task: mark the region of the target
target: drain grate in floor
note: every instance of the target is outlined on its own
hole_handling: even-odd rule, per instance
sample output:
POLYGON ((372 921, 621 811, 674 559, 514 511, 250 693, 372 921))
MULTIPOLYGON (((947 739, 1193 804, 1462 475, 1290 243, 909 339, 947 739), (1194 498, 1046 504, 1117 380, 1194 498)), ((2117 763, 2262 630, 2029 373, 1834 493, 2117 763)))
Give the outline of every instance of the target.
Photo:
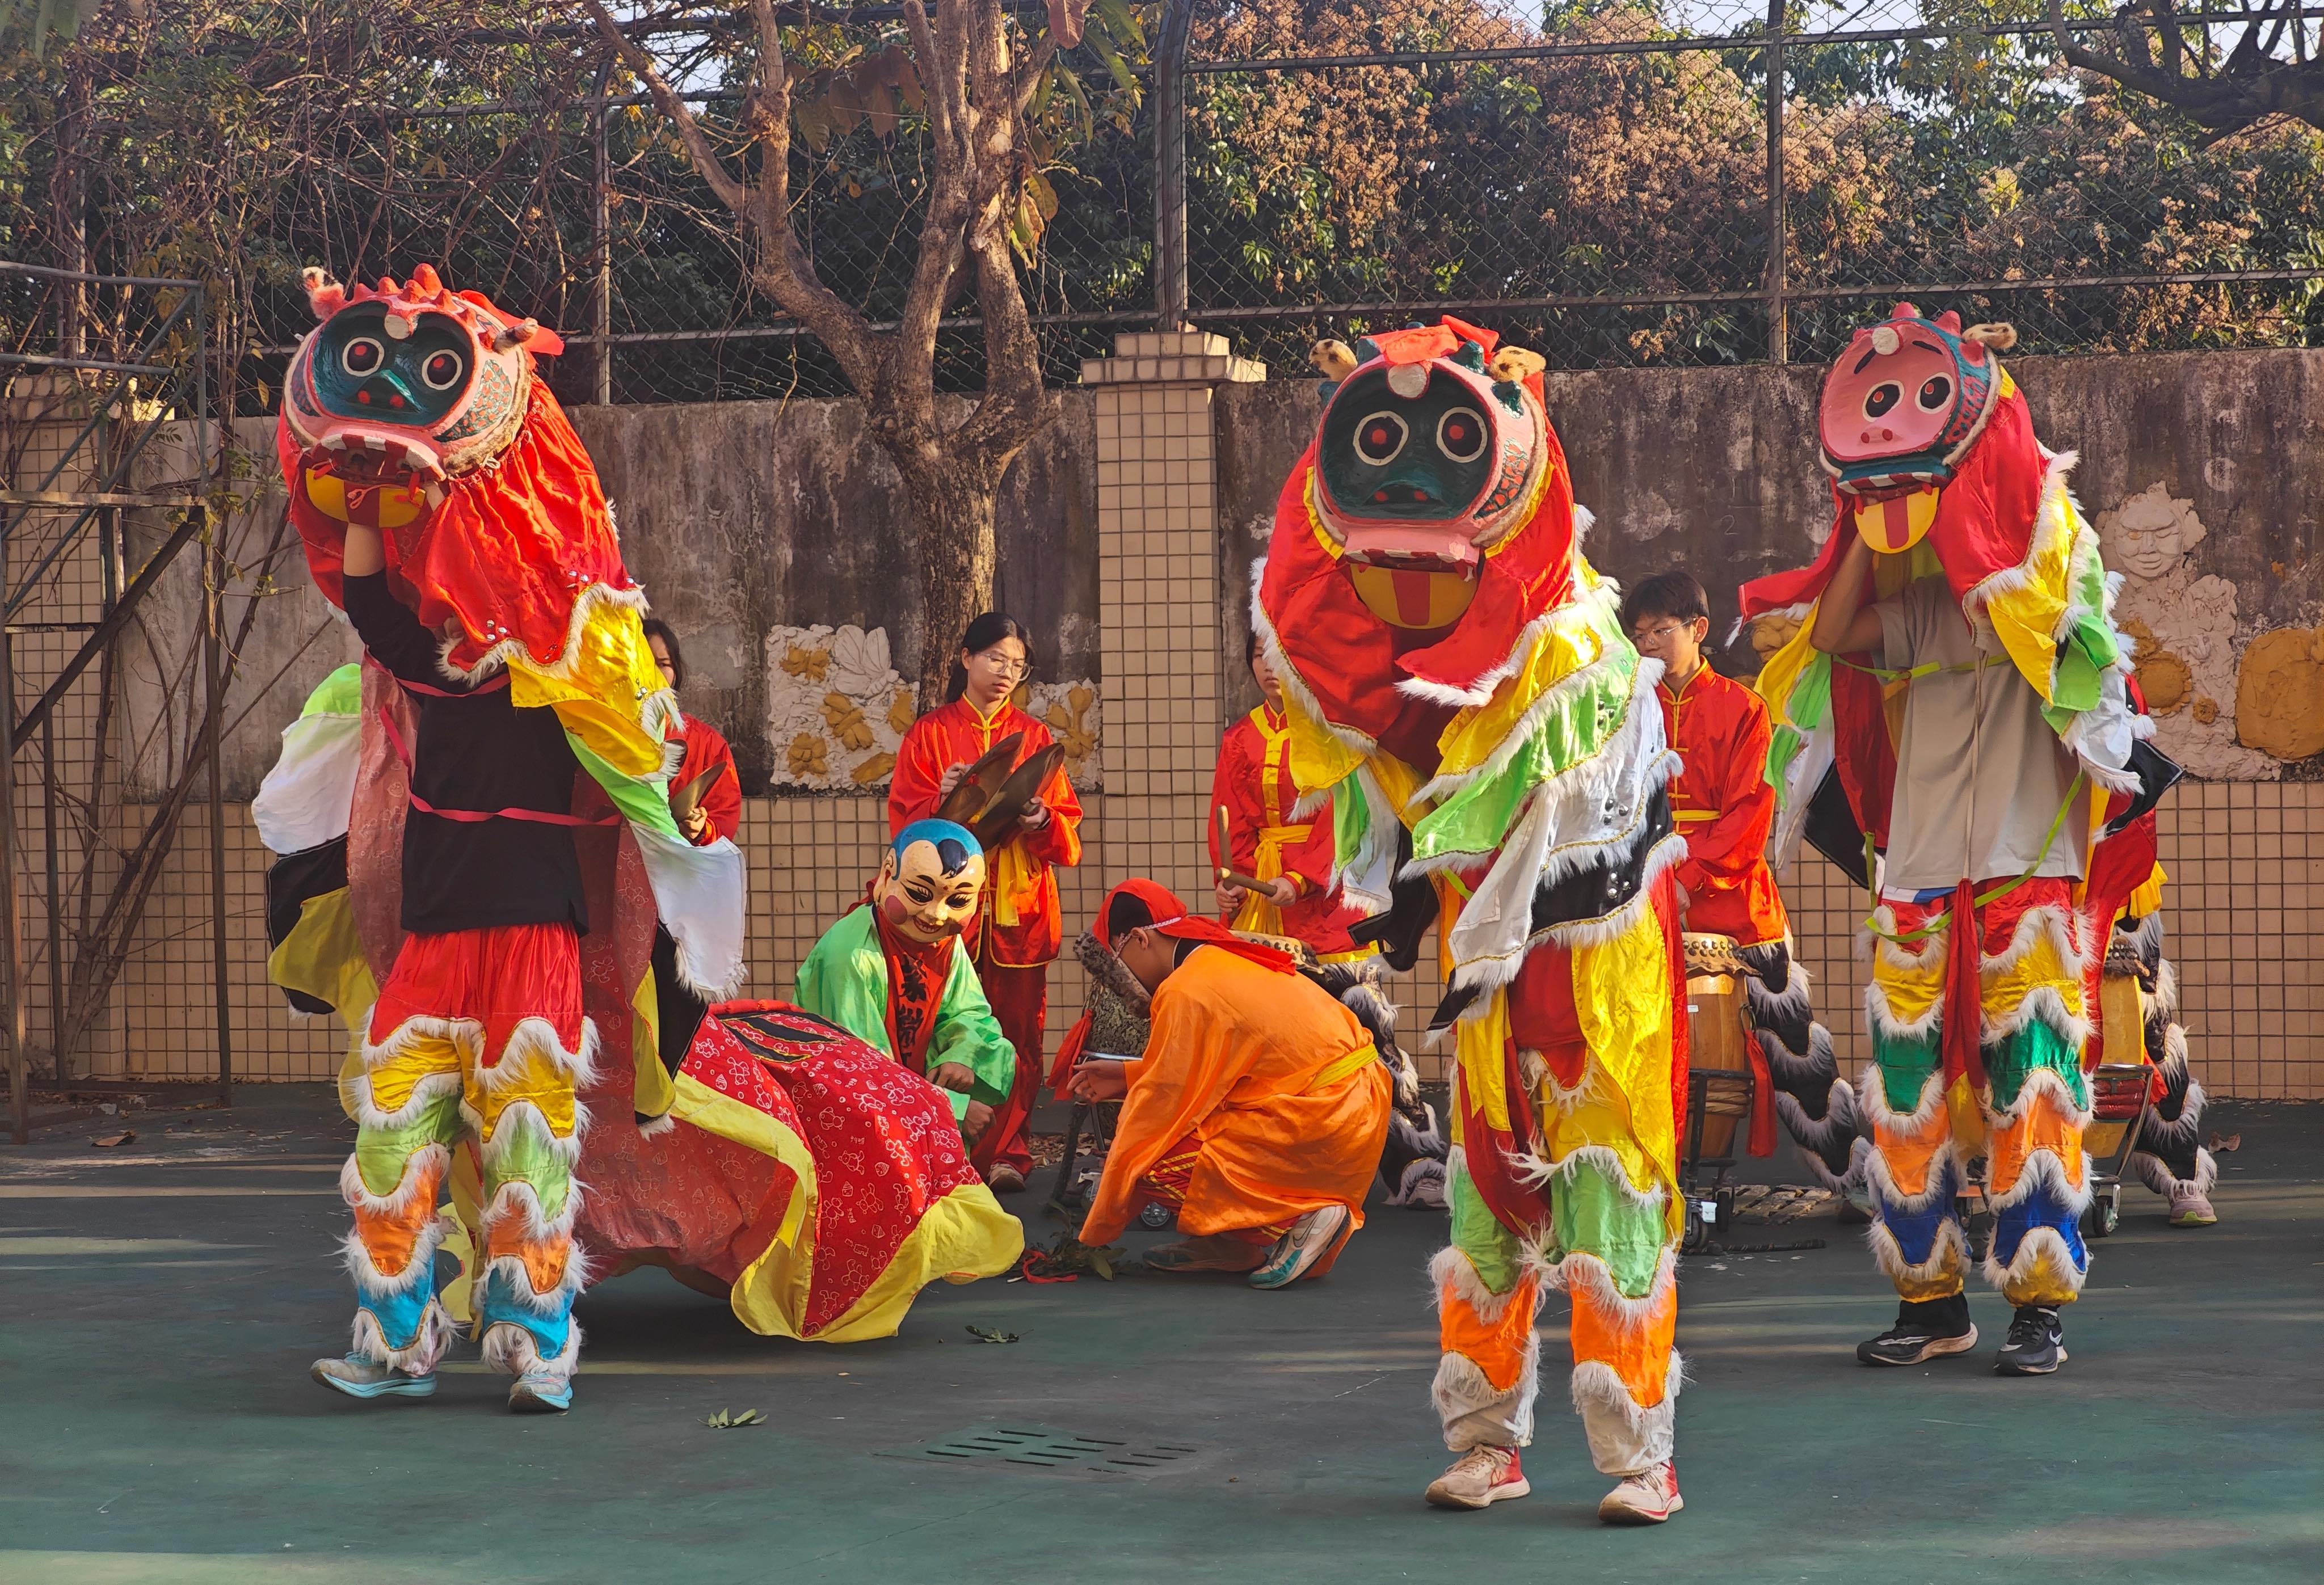
POLYGON ((1134 1442, 1061 1432, 1047 1427, 981 1426, 908 1447, 891 1450, 881 1455, 940 1464, 1012 1467, 1096 1475, 1148 1476, 1184 1464, 1199 1451, 1191 1445, 1134 1442))

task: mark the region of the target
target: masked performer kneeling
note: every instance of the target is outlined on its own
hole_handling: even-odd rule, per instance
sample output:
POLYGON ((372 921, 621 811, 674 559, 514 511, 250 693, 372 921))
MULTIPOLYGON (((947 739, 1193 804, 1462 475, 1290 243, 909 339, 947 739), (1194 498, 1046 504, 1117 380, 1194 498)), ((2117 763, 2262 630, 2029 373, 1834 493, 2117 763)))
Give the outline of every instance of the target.
POLYGON ((1014 1049, 993 1014, 962 935, 964 925, 975 915, 986 871, 984 852, 973 834, 950 821, 923 820, 906 825, 894 838, 863 903, 829 928, 801 963, 798 978, 799 1005, 856 1035, 946 1092, 965 1139, 973 1146, 1012 1091, 1017 1064, 1014 1049))
POLYGON ((1298 972, 1289 954, 1237 936, 1214 920, 1191 916, 1176 896, 1150 880, 1130 880, 1107 895, 1099 935, 1151 995, 1151 1030, 1139 1060, 1090 1059, 1074 1071, 1067 1090, 1079 1100, 1123 1100, 1119 1129, 1080 1237, 1087 1244, 1110 1242, 1149 1201, 1172 1206, 1188 1239, 1149 1254, 1148 1264, 1159 1270, 1249 1272, 1251 1286, 1269 1289, 1326 1273, 1362 1220, 1362 1201, 1380 1158, 1394 1086, 1370 1034, 1351 1010, 1298 972))

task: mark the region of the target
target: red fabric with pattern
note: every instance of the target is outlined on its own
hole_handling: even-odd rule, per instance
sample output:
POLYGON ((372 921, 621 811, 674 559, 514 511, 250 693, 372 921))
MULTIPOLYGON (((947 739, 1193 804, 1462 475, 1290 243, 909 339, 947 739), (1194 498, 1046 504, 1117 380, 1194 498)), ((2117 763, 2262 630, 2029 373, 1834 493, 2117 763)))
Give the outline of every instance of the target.
POLYGON ((698 1053, 713 1028, 753 1058, 784 1095, 816 1161, 818 1189, 812 1282, 802 1331, 810 1335, 844 1314, 885 1271, 930 1206, 957 1187, 981 1182, 967 1159, 950 1106, 943 1092, 862 1042, 785 1002, 749 1001, 715 1007, 694 1046, 698 1053))
MULTIPOLYGON (((716 1092, 764 1114, 804 1141, 816 1166, 817 1200, 814 1225, 798 1235, 809 1242, 815 1264, 803 1329, 809 1336, 844 1314, 885 1271, 929 1207, 958 1186, 976 1183, 943 1093, 849 1034, 779 1001, 751 1000, 715 1006, 697 1031, 680 1071, 716 1092)), ((579 1175, 590 1185, 580 1213, 580 1237, 608 1276, 644 1262, 700 1272, 727 1286, 765 1251, 779 1229, 798 1182, 789 1168, 750 1148, 685 1123, 647 1138, 629 1120, 633 1087, 631 1067, 607 1063, 586 1097, 599 1119, 586 1136, 579 1175)))

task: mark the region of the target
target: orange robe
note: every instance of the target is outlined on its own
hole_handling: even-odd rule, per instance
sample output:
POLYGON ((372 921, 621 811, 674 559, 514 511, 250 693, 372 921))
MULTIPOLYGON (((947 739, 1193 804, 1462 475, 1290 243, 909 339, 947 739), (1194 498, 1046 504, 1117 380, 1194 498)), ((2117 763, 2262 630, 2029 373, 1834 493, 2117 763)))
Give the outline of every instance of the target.
POLYGON ((1204 1236, 1280 1225, 1331 1203, 1345 1204, 1362 1225, 1362 1202, 1379 1165, 1390 1110, 1392 1082, 1355 1015, 1311 981, 1211 945, 1194 950, 1154 994, 1147 1054, 1130 1067, 1130 1087, 1099 1186, 1079 1237, 1086 1243, 1105 1244, 1121 1232, 1142 1202, 1139 1181, 1189 1138, 1196 1149, 1177 1223, 1184 1233, 1204 1236))
MULTIPOLYGON (((988 856, 987 901, 965 930, 964 941, 979 967, 1034 968, 1055 960, 1062 945, 1062 915, 1054 868, 1077 866, 1081 854, 1082 807, 1062 766, 1040 792, 1053 817, 1040 832, 1016 834, 988 856)), ((1019 763, 1050 743, 1053 736, 1042 723, 1006 702, 988 719, 964 698, 948 703, 916 720, 900 742, 888 804, 891 837, 915 820, 933 817, 941 800, 940 779, 950 765, 975 762, 999 738, 1021 731, 1019 763)))
POLYGON ((1261 881, 1287 876, 1298 889, 1298 898, 1284 908, 1255 893, 1247 894, 1238 913, 1222 917, 1233 929, 1296 938, 1326 960, 1368 955, 1372 949, 1358 948, 1348 932, 1367 916, 1336 898, 1330 889, 1333 862, 1333 815, 1328 802, 1304 821, 1288 818, 1298 799, 1289 764, 1290 744, 1283 714, 1264 704, 1227 729, 1215 767, 1207 830, 1213 870, 1223 865, 1261 881), (1228 815, 1228 847, 1222 851, 1218 817, 1222 808, 1228 815))
POLYGON ((1788 930, 1786 913, 1765 854, 1775 812, 1775 793, 1765 779, 1771 730, 1767 708, 1752 689, 1716 673, 1706 662, 1675 692, 1666 683, 1656 687, 1668 741, 1683 763, 1669 788, 1674 816, 1689 852, 1675 875, 1690 897, 1684 929, 1726 935, 1745 947, 1784 941, 1788 930))

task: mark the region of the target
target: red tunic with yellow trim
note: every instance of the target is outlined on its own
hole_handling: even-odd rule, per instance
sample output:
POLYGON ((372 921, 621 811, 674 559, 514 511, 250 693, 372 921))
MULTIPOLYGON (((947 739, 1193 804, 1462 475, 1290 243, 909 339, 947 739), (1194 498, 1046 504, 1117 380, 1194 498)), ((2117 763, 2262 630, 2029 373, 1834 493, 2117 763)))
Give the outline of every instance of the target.
POLYGON ((1775 789, 1765 779, 1772 729, 1766 706, 1750 688, 1718 674, 1705 662, 1675 691, 1665 682, 1657 687, 1668 742, 1683 760, 1683 771, 1668 785, 1674 816, 1689 849, 1675 875, 1690 897, 1685 929, 1729 935, 1743 946, 1782 941, 1787 934, 1787 916, 1765 854, 1776 807, 1775 789))
MULTIPOLYGON (((979 966, 1039 967, 1057 957, 1062 943, 1062 913, 1054 868, 1076 866, 1082 852, 1078 829, 1084 812, 1062 766, 1040 792, 1053 817, 1039 832, 1020 832, 989 854, 985 899, 962 937, 979 966)), ((941 779, 949 766, 973 763, 1001 737, 1022 732, 1019 764, 1054 741, 1048 729, 1032 716, 1005 702, 989 719, 964 697, 946 704, 915 721, 899 745, 888 802, 891 837, 913 821, 932 817, 942 799, 941 779)))
POLYGON ((1328 802, 1306 820, 1293 822, 1288 817, 1298 798, 1289 763, 1290 742, 1283 713, 1263 704, 1228 729, 1222 744, 1214 773, 1207 829, 1213 863, 1264 881, 1287 876, 1298 889, 1298 899, 1282 908, 1255 893, 1246 895, 1240 908, 1228 921, 1234 929, 1295 937, 1323 957, 1356 952, 1349 929, 1366 917, 1361 909, 1345 904, 1330 890, 1334 861, 1332 811, 1328 802), (1228 846, 1222 852, 1219 830, 1221 808, 1227 812, 1228 846))

